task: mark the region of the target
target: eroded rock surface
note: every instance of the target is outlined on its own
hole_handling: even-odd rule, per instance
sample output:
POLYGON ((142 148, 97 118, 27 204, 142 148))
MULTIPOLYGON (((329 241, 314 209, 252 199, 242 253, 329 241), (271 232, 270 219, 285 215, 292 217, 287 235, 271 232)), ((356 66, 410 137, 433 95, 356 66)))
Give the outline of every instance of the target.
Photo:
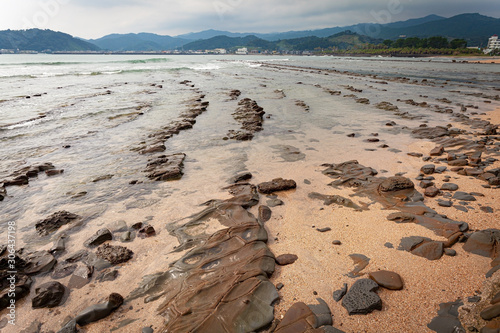
POLYGON ((40 221, 36 223, 35 227, 38 233, 43 236, 47 235, 55 231, 64 225, 72 222, 80 218, 78 215, 65 211, 61 211, 54 213, 45 219, 40 221))

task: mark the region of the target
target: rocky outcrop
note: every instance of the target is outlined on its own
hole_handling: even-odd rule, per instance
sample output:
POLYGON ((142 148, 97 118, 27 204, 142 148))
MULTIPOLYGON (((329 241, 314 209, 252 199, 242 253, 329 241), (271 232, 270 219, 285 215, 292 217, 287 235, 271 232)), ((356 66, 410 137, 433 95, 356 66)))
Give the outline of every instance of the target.
POLYGON ((262 107, 259 106, 256 101, 252 100, 248 98, 244 98, 238 102, 239 107, 237 109, 233 114, 234 119, 242 125, 239 131, 230 130, 227 135, 228 138, 237 140, 244 141, 253 139, 254 134, 262 130, 263 128, 263 116, 265 113, 262 107))
POLYGON ((280 178, 276 178, 271 181, 267 182, 260 183, 257 187, 259 192, 264 194, 268 194, 279 191, 283 191, 296 188, 296 182, 293 180, 288 180, 280 178))
POLYGON ((145 171, 148 178, 157 181, 164 181, 177 180, 181 178, 183 174, 183 164, 186 154, 182 153, 170 155, 162 155, 150 160, 145 171))
POLYGON ((61 211, 54 213, 45 219, 40 221, 36 223, 35 227, 39 235, 45 236, 57 230, 62 226, 75 221, 81 218, 77 215, 66 211, 61 211))

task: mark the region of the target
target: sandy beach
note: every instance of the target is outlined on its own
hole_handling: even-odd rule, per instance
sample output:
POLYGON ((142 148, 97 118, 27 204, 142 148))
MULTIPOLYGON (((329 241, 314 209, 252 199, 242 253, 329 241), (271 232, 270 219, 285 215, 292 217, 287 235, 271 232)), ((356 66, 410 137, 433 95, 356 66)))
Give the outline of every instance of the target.
MULTIPOLYGON (((11 218, 17 222, 18 292, 23 294, 16 302, 17 332, 463 332, 499 326, 498 321, 480 317, 498 292, 497 252, 500 205, 498 198, 500 105, 497 86, 476 77, 483 64, 436 63, 383 59, 341 59, 299 57, 291 59, 210 59, 177 64, 167 61, 140 62, 119 60, 116 66, 138 66, 133 71, 94 78, 71 74, 62 90, 59 76, 43 81, 47 91, 45 115, 27 115, 0 127, 10 144, 24 149, 12 150, 5 165, 2 221, 11 218), (402 279, 402 286, 393 286, 376 274, 385 271, 402 279), (42 286, 48 289, 41 306, 33 306, 42 286), (62 107, 59 95, 65 88, 68 101, 62 107), (334 298, 346 283, 346 293, 340 301, 334 298), (97 112, 81 119, 91 109, 97 112), (33 142, 42 142, 38 151, 33 142)), ((35 98, 13 96, 0 103, 0 107, 13 107, 36 102, 35 98)), ((0 332, 11 332, 8 308, 1 311, 0 332)), ((2 261, 10 253, 6 247, 2 250, 2 261)))

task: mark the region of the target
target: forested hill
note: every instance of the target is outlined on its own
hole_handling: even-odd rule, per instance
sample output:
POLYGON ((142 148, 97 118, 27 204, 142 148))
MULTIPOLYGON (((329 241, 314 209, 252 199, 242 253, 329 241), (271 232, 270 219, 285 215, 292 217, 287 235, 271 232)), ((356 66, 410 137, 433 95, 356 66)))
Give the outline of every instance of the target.
POLYGON ((98 46, 82 40, 72 37, 71 35, 60 32, 56 32, 51 30, 31 29, 27 30, 8 30, 0 31, 0 49, 7 49, 24 51, 28 50, 41 52, 42 51, 96 51, 101 49, 98 46))

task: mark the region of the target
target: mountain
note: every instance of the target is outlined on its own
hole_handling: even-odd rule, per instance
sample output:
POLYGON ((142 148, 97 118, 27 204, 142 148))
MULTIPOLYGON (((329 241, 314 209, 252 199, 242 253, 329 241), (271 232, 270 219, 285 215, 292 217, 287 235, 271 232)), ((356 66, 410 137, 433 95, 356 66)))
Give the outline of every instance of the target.
POLYGON ((0 49, 10 49, 29 50, 41 52, 46 50, 57 51, 95 51, 99 50, 99 47, 95 45, 73 37, 71 35, 60 32, 56 32, 51 30, 31 29, 27 30, 8 30, 0 31, 0 49))
POLYGON ((409 27, 397 28, 385 26, 381 28, 380 37, 387 39, 394 39, 401 35, 405 35, 408 37, 422 37, 441 36, 451 38, 458 38, 465 39, 470 46, 485 46, 489 37, 500 32, 500 19, 488 17, 478 14, 462 14, 450 18, 433 21, 409 27))
POLYGON ((276 41, 268 41, 253 35, 244 37, 239 37, 217 36, 204 40, 192 42, 184 45, 184 50, 202 50, 219 48, 232 49, 243 47, 270 50, 277 50, 298 51, 313 50, 318 48, 325 49, 344 49, 360 47, 369 43, 374 44, 382 43, 382 39, 375 39, 349 31, 344 31, 334 35, 326 37, 321 37, 311 36, 292 39, 287 39, 276 41))
POLYGON ((216 36, 208 39, 196 41, 186 44, 182 47, 186 50, 202 50, 219 48, 232 49, 240 47, 253 47, 262 48, 270 50, 274 50, 276 47, 275 43, 267 41, 252 35, 243 37, 230 37, 222 35, 220 36, 216 36))
POLYGON ((168 50, 178 48, 189 42, 189 40, 185 39, 159 35, 150 33, 143 33, 135 34, 131 33, 129 34, 111 34, 95 40, 87 40, 90 42, 105 50, 116 51, 153 51, 168 50))
MULTIPOLYGON (((363 23, 349 26, 328 28, 312 30, 295 31, 291 31, 276 33, 234 33, 226 31, 212 30, 207 30, 195 33, 190 33, 178 36, 176 37, 193 40, 206 39, 222 35, 230 37, 244 37, 252 35, 265 40, 272 41, 276 41, 286 39, 292 39, 312 36, 321 37, 328 37, 343 31, 351 30, 352 31, 372 31, 367 29, 368 26, 374 26, 379 24, 369 23, 363 23)), ((430 15, 422 18, 412 19, 386 24, 382 26, 394 28, 403 28, 443 19, 445 18, 443 17, 435 15, 430 15)))

